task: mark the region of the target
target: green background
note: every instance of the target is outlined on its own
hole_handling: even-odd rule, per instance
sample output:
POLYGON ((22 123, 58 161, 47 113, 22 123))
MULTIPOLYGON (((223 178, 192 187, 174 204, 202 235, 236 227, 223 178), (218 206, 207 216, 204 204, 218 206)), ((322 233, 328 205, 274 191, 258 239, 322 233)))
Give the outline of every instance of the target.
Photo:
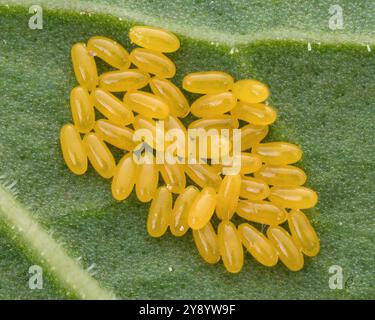
MULTIPOLYGON (((344 29, 332 31, 328 27, 330 2, 324 1, 200 1, 196 0, 160 1, 97 1, 39 1, 43 8, 44 28, 40 30, 29 30, 29 1, 0 1, 0 175, 3 186, 17 180, 17 198, 22 207, 51 234, 72 258, 79 258, 83 270, 94 265, 90 272, 103 288, 122 298, 190 299, 375 299, 374 278, 375 114, 375 51, 369 51, 366 44, 375 50, 375 6, 373 1, 350 2, 334 0, 344 9, 344 29), (305 258, 305 268, 297 273, 289 272, 280 262, 274 269, 258 265, 247 253, 243 271, 236 275, 227 273, 221 262, 213 266, 204 263, 198 255, 190 233, 182 238, 175 238, 169 233, 157 240, 147 236, 145 224, 149 204, 140 204, 133 195, 122 203, 115 202, 110 195, 110 181, 103 180, 91 168, 85 176, 75 176, 68 171, 62 160, 58 143, 59 128, 70 120, 69 93, 75 82, 70 60, 70 48, 74 42, 85 41, 92 35, 109 36, 131 49, 126 33, 133 24, 149 24, 167 28, 177 33, 181 40, 182 48, 171 56, 177 67, 176 83, 180 84, 183 76, 191 71, 219 69, 228 72, 237 78, 256 78, 268 84, 272 93, 270 102, 278 110, 278 119, 271 129, 268 140, 284 140, 301 145, 304 155, 300 166, 305 169, 309 177, 307 185, 318 192, 320 199, 317 207, 307 212, 321 239, 322 251, 316 258, 305 258), (344 285, 343 290, 331 290, 328 285, 332 264, 343 267, 344 285), (308 41, 313 49, 308 52, 308 41)), ((0 213, 0 298, 46 299, 75 297, 55 278, 53 270, 47 270, 43 290, 30 290, 28 286, 28 266, 40 263, 40 252, 35 252, 2 218, 0 213)))

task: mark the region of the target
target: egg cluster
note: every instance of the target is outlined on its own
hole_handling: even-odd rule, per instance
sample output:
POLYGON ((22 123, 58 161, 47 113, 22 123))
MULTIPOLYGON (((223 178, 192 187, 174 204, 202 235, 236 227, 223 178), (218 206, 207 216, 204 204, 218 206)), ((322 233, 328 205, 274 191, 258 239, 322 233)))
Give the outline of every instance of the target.
POLYGON ((107 179, 112 178, 112 196, 119 201, 125 200, 135 188, 136 197, 142 202, 151 202, 147 223, 147 231, 153 237, 160 237, 169 229, 172 234, 178 237, 182 236, 192 229, 194 241, 201 256, 208 263, 217 263, 221 258, 228 272, 236 273, 242 269, 244 256, 243 247, 260 263, 266 266, 274 266, 279 259, 291 270, 298 271, 304 266, 303 254, 314 257, 320 250, 319 240, 307 217, 301 210, 313 207, 317 201, 317 194, 310 189, 302 186, 308 177, 301 169, 292 165, 300 160, 302 152, 298 146, 285 142, 260 142, 268 135, 268 126, 276 120, 276 111, 266 103, 269 93, 268 87, 259 81, 247 79, 235 81, 229 74, 219 71, 193 72, 184 77, 182 86, 184 90, 202 95, 190 105, 181 90, 168 79, 174 77, 176 70, 175 64, 165 53, 177 51, 181 44, 175 35, 159 28, 136 26, 129 30, 130 41, 139 46, 129 53, 123 46, 109 38, 97 36, 90 38, 87 43, 75 43, 71 50, 74 72, 79 85, 71 90, 70 101, 73 123, 64 125, 59 133, 63 157, 69 169, 78 176, 87 172, 88 160, 99 175, 107 179), (222 163, 167 163, 158 164, 154 161, 137 163, 134 157, 137 145, 134 139, 135 132, 140 129, 148 129, 153 139, 142 141, 152 149, 165 148, 165 144, 157 144, 157 122, 161 118, 166 129, 178 129, 186 136, 187 129, 239 129, 241 134, 240 172, 225 176, 222 169, 226 166, 222 163), (95 58, 95 56, 117 70, 98 75, 95 58), (117 164, 106 143, 126 152, 117 164), (187 116, 191 112, 197 119, 186 128, 179 119, 187 116), (256 224, 242 223, 237 228, 231 220, 235 213, 243 219, 256 224), (211 221, 215 212, 219 222, 216 232, 211 221), (159 187, 159 172, 165 185, 159 187), (256 228, 268 226, 265 234, 256 228), (195 185, 187 185, 186 174, 195 185), (148 86, 152 93, 139 90, 148 86), (104 117, 97 120, 95 110, 104 117), (286 221, 289 231, 281 226, 286 221), (119 93, 125 93, 122 100, 118 98, 119 93), (173 194, 177 195, 173 205, 173 194), (240 123, 247 123, 239 128, 240 123))

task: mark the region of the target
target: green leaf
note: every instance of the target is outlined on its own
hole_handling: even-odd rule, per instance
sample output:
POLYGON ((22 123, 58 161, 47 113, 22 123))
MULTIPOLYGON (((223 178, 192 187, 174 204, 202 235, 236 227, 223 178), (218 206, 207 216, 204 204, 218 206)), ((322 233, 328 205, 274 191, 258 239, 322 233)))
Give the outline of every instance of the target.
POLYGON ((287 299, 308 298, 349 299, 374 298, 374 254, 375 108, 375 70, 373 46, 375 42, 375 9, 372 1, 334 1, 344 9, 344 29, 332 31, 328 27, 330 5, 323 1, 249 1, 243 0, 113 1, 62 1, 37 1, 43 6, 44 30, 29 30, 28 25, 30 1, 0 1, 0 91, 2 95, 0 111, 0 298, 117 298, 244 299, 279 298, 287 299), (75 82, 70 60, 70 48, 73 43, 86 40, 93 35, 110 36, 131 49, 126 31, 135 23, 161 26, 177 33, 182 42, 181 50, 171 55, 178 68, 176 83, 189 71, 217 69, 226 71, 238 78, 254 77, 268 84, 273 92, 270 101, 278 111, 278 119, 271 129, 270 140, 284 140, 302 145, 304 155, 301 165, 309 175, 308 185, 319 193, 320 200, 316 209, 307 212, 321 239, 321 253, 315 258, 306 258, 305 268, 297 273, 290 272, 280 263, 274 268, 261 267, 247 253, 243 270, 238 276, 227 273, 221 263, 214 266, 206 265, 198 255, 190 233, 183 238, 175 238, 168 234, 160 239, 153 239, 147 235, 145 224, 149 204, 139 204, 134 195, 119 204, 110 195, 110 181, 103 180, 91 169, 85 176, 75 176, 68 171, 61 157, 58 141, 59 128, 71 119, 69 108, 69 93, 75 82), (29 265, 41 265, 45 271, 44 290, 29 290, 29 265), (329 289, 329 268, 333 264, 343 268, 344 286, 342 290, 329 289), (28 225, 35 226, 30 232, 28 225))

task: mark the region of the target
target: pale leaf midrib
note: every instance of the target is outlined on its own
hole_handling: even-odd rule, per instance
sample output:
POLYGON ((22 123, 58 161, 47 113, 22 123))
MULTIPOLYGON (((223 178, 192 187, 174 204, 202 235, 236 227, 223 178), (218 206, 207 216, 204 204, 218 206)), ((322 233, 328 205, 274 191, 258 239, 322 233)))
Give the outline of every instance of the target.
MULTIPOLYGON (((111 6, 96 3, 92 5, 86 2, 76 1, 73 4, 68 1, 62 1, 57 4, 53 1, 43 0, 39 0, 37 3, 47 10, 59 10, 66 11, 68 15, 72 11, 88 14, 104 14, 136 23, 161 26, 184 37, 200 41, 204 41, 223 46, 232 47, 247 45, 258 42, 279 41, 310 42, 331 45, 336 45, 371 46, 375 44, 375 37, 371 35, 365 35, 354 33, 338 33, 331 30, 317 32, 292 30, 281 28, 272 29, 271 25, 267 31, 256 31, 244 35, 240 34, 227 33, 213 30, 202 25, 197 27, 191 26, 187 27, 183 25, 163 19, 125 8, 117 6, 111 6)), ((0 0, 0 4, 8 4, 25 7, 25 14, 29 5, 35 4, 35 0, 0 0)))
POLYGON ((84 270, 79 265, 75 259, 71 258, 59 244, 32 218, 29 212, 18 203, 10 193, 0 185, 0 219, 3 220, 8 227, 11 234, 17 235, 26 246, 37 258, 40 264, 47 268, 49 273, 58 281, 60 286, 71 292, 80 299, 114 299, 115 295, 101 287, 98 282, 94 279, 84 270))

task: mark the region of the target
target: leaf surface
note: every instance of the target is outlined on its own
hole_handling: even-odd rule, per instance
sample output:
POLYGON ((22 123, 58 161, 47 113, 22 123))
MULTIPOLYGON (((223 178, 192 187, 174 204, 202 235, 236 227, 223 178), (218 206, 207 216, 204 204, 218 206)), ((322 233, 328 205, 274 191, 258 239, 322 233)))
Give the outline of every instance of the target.
MULTIPOLYGON (((370 51, 375 41, 375 9, 372 1, 335 1, 344 8, 344 29, 333 31, 328 28, 329 6, 325 1, 148 1, 39 1, 43 8, 44 30, 32 30, 28 28, 30 1, 0 1, 0 90, 2 97, 0 104, 0 242, 0 298, 81 298, 85 279, 99 290, 95 297, 112 296, 123 298, 220 299, 374 298, 374 266, 375 124, 375 67, 374 52, 370 51), (309 175, 308 186, 318 191, 320 200, 316 209, 307 212, 321 239, 321 253, 313 259, 306 258, 305 269, 295 274, 280 264, 273 268, 261 267, 247 253, 243 271, 237 275, 228 274, 221 263, 214 266, 206 265, 198 255, 190 233, 183 238, 175 238, 168 234, 160 239, 149 238, 146 231, 146 218, 149 204, 140 204, 133 195, 126 201, 118 203, 111 198, 109 181, 102 180, 92 169, 85 175, 78 177, 69 172, 63 162, 58 143, 59 128, 71 119, 69 107, 69 93, 75 82, 70 60, 70 48, 73 43, 86 40, 93 35, 110 36, 131 49, 126 31, 135 23, 156 25, 176 32, 182 42, 182 50, 170 55, 177 65, 176 83, 180 84, 183 76, 191 71, 218 69, 229 72, 237 78, 254 77, 270 85, 272 94, 270 102, 278 111, 278 119, 271 129, 269 140, 284 140, 301 145, 304 155, 301 165, 309 175), (30 238, 13 224, 16 212, 36 223, 47 238, 59 247, 67 260, 73 263, 80 275, 76 288, 66 283, 59 275, 64 269, 64 264, 43 258, 43 250, 30 238), (44 290, 28 289, 29 265, 41 264, 46 272, 44 290), (342 290, 329 289, 329 269, 333 264, 343 268, 344 286, 342 290)), ((47 259, 54 255, 47 251, 47 259)))

